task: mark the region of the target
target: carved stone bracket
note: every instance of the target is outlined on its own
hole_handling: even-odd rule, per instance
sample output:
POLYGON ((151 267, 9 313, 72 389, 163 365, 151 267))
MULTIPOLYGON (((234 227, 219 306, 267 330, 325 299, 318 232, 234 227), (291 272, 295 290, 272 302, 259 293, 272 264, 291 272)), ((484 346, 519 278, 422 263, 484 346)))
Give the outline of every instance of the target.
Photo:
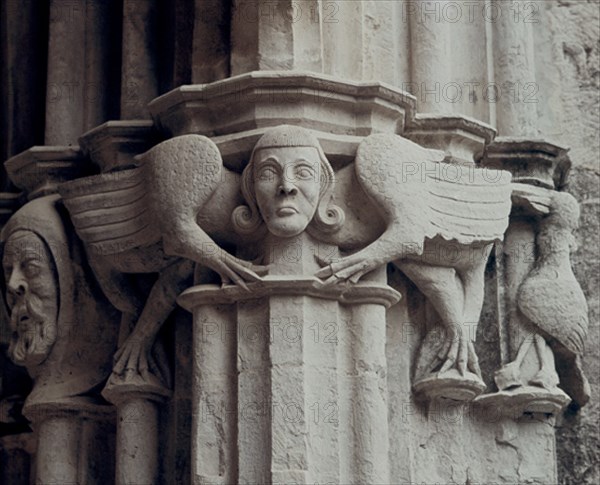
POLYGON ((79 142, 84 153, 100 168, 101 172, 109 172, 113 170, 126 168, 135 165, 133 157, 148 150, 159 140, 152 121, 138 120, 120 120, 107 122, 91 130, 80 137, 79 142))
POLYGON ((56 193, 57 187, 60 183, 92 173, 92 167, 85 159, 78 147, 66 146, 35 146, 7 160, 5 166, 11 180, 17 187, 25 191, 29 200, 46 195, 56 193))
POLYGON ((408 125, 404 136, 427 148, 443 151, 447 157, 447 161, 453 161, 461 163, 473 163, 479 159, 487 146, 491 143, 496 134, 496 129, 478 120, 463 116, 453 116, 438 114, 417 114, 408 125))
POLYGON ((540 140, 511 137, 497 137, 486 149, 481 161, 482 166, 493 168, 510 170, 513 175, 513 182, 536 185, 556 190, 562 190, 566 183, 571 164, 568 155, 568 149, 547 140, 540 140))
POLYGON ((152 101, 148 106, 159 128, 172 137, 191 133, 209 136, 230 134, 287 123, 331 133, 364 136, 374 132, 402 133, 407 120, 414 116, 416 101, 413 96, 392 86, 376 82, 343 81, 322 74, 281 71, 261 71, 243 74, 209 84, 182 86, 152 101))

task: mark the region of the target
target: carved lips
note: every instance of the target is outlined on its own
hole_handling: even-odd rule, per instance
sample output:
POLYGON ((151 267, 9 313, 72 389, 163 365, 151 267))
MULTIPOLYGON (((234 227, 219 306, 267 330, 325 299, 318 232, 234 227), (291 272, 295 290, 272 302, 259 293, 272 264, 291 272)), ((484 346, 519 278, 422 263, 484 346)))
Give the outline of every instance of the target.
POLYGON ((276 214, 281 217, 290 216, 296 214, 300 213, 299 212, 295 207, 291 206, 285 206, 276 210, 276 214))

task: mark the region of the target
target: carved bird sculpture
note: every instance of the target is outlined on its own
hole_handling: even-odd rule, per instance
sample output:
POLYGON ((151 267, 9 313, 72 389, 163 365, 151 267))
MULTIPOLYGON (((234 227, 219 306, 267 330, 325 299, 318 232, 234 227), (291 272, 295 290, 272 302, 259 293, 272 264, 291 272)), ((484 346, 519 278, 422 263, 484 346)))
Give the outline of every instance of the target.
MULTIPOLYGON (((579 206, 574 197, 568 193, 546 190, 545 202, 548 213, 539 223, 539 230, 536 241, 538 253, 536 264, 521 285, 517 297, 517 305, 522 314, 534 324, 539 334, 534 336, 534 343, 540 364, 540 370, 531 383, 551 389, 557 384, 552 359, 546 358, 543 349, 546 340, 553 350, 561 386, 571 397, 577 405, 582 406, 589 400, 590 394, 589 384, 583 373, 581 359, 584 348, 588 325, 588 309, 585 296, 573 273, 570 261, 570 253, 574 243, 573 232, 578 226, 579 216, 579 206)), ((537 205, 543 207, 544 201, 538 201, 537 205)))
POLYGON ((338 261, 322 260, 323 269, 316 274, 330 284, 345 280, 356 282, 365 274, 388 262, 392 262, 418 287, 438 313, 445 330, 445 342, 428 371, 441 374, 455 368, 462 376, 469 372, 480 381, 480 372, 472 341, 483 303, 485 266, 493 241, 501 240, 507 227, 511 203, 510 173, 501 171, 487 171, 471 166, 445 163, 441 152, 426 149, 398 135, 376 134, 368 137, 360 144, 355 161, 356 176, 362 188, 385 221, 385 229, 379 238, 361 250, 338 261))
POLYGON ((116 353, 114 373, 122 374, 128 370, 139 373, 148 380, 152 377, 149 370, 152 366, 150 350, 160 327, 174 308, 177 295, 190 285, 194 261, 214 270, 224 283, 232 282, 246 288, 246 281, 258 280, 262 268, 235 257, 219 247, 210 236, 218 236, 221 241, 236 243, 239 239, 231 224, 231 212, 242 202, 239 187, 240 176, 223 167, 220 151, 210 139, 197 135, 186 135, 165 141, 136 158, 137 167, 63 183, 59 189, 77 232, 86 245, 92 266, 105 292, 113 304, 122 311, 131 314, 136 323, 132 332, 116 353), (129 278, 130 274, 159 272, 158 278, 145 301, 137 296, 129 278))

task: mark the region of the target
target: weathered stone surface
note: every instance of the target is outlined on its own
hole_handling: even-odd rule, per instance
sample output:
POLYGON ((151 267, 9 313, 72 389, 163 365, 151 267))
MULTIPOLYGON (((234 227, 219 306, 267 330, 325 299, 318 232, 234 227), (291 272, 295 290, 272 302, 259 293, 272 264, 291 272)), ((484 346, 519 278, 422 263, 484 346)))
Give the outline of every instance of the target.
POLYGON ((598 4, 594 1, 394 2, 196 0, 99 2, 54 0, 48 4, 2 2, 2 92, 7 94, 2 143, 10 178, 23 194, 1 194, 7 308, 1 313, 0 349, 28 368, 34 389, 14 384, 23 375, 4 365, 0 392, 0 481, 82 483, 540 483, 591 483, 598 481, 599 329, 597 216, 600 205, 598 127, 598 4), (81 351, 82 338, 59 332, 68 306, 93 346, 81 351), (70 300, 65 294, 65 275, 72 266, 82 273, 70 300), (61 223, 41 206, 52 195, 61 223), (36 29, 44 40, 46 28, 48 45, 27 45, 36 29), (27 149, 26 140, 39 143, 43 124, 48 146, 27 149), (52 236, 51 226, 66 228, 63 246, 52 236), (13 229, 25 218, 33 221, 27 232, 13 229), (41 297, 30 309, 20 303, 34 294, 41 297), (20 410, 24 400, 32 434, 20 410), (29 318, 43 313, 45 326, 29 318))
POLYGON ((598 90, 600 79, 598 61, 600 54, 598 40, 600 33, 598 1, 561 1, 539 2, 541 23, 535 31, 537 69, 546 74, 537 78, 541 95, 537 104, 540 131, 547 136, 552 136, 562 144, 570 147, 570 155, 573 165, 568 188, 581 204, 581 219, 576 239, 579 248, 572 254, 573 268, 577 279, 581 284, 588 302, 590 327, 583 360, 584 370, 590 380, 592 395, 589 405, 574 413, 570 413, 560 425, 557 434, 558 476, 561 483, 594 483, 600 480, 599 470, 600 458, 598 454, 600 379, 600 338, 598 326, 600 319, 597 270, 600 258, 598 243, 598 221, 600 189, 600 148, 598 144, 598 90))

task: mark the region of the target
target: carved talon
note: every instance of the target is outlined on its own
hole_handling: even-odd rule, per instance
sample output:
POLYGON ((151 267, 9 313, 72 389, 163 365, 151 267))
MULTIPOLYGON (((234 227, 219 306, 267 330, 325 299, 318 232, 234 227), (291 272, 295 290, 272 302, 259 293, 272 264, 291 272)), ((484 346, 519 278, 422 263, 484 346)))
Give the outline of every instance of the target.
POLYGON ((466 336, 462 336, 464 332, 453 332, 447 339, 451 339, 450 343, 443 346, 437 357, 444 362, 439 372, 443 373, 448 371, 456 365, 456 367, 461 376, 466 376, 467 370, 479 376, 480 372, 478 361, 472 342, 466 336))
POLYGON ((216 270, 220 276, 222 281, 222 285, 234 283, 247 291, 250 291, 246 283, 260 281, 262 276, 268 273, 268 267, 254 264, 228 255, 225 259, 215 262, 216 270))
POLYGON ((366 260, 360 256, 353 255, 342 259, 334 263, 315 255, 316 261, 324 267, 315 274, 316 277, 324 280, 324 285, 329 285, 348 280, 356 284, 365 274, 376 268, 378 262, 366 260))
POLYGON ((114 359, 113 373, 120 376, 127 372, 135 372, 147 378, 149 373, 149 360, 153 341, 147 337, 139 337, 132 333, 116 353, 114 359))

